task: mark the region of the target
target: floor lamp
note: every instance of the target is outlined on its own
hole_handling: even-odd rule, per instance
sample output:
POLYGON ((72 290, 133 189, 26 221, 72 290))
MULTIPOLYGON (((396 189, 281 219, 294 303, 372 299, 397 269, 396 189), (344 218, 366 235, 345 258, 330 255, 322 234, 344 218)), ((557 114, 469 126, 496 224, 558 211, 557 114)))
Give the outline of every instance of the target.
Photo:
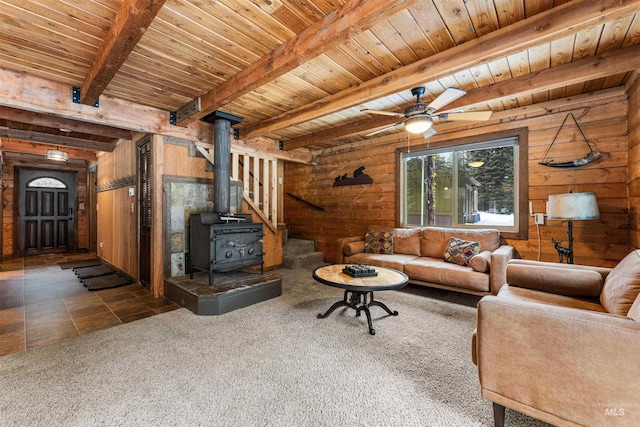
POLYGON ((568 220, 568 228, 569 248, 564 248, 555 243, 561 262, 563 254, 566 258, 568 263, 574 264, 573 249, 573 226, 572 221, 577 220, 591 220, 600 218, 595 193, 591 192, 576 193, 570 192, 565 194, 550 195, 547 205, 547 217, 551 220, 568 220))

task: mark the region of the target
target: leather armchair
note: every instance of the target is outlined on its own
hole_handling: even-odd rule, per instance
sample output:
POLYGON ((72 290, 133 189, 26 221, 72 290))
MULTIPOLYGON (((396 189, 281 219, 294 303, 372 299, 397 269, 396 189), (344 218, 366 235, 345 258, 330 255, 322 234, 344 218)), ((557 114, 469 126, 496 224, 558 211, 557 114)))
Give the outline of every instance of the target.
POLYGON ((482 396, 493 403, 495 426, 504 426, 505 407, 559 426, 639 426, 640 420, 640 249, 629 254, 613 269, 520 260, 511 260, 507 266, 507 283, 497 294, 483 297, 478 304, 477 327, 472 340, 472 357, 478 368, 482 396))

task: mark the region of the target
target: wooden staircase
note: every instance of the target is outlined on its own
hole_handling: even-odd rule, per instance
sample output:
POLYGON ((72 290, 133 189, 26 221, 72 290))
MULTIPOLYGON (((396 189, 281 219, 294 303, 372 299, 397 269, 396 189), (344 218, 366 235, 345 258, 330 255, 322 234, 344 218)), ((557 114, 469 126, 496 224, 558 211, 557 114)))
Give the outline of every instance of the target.
MULTIPOLYGON (((231 179, 243 182, 243 198, 273 233, 277 233, 279 195, 278 190, 278 159, 259 155, 239 152, 231 148, 231 179)), ((213 165, 213 147, 209 144, 195 142, 195 146, 209 162, 213 165)))
POLYGON ((324 259, 324 253, 316 251, 315 241, 296 238, 292 238, 286 237, 283 249, 283 266, 288 269, 307 268, 313 268, 321 266, 325 264, 324 259))

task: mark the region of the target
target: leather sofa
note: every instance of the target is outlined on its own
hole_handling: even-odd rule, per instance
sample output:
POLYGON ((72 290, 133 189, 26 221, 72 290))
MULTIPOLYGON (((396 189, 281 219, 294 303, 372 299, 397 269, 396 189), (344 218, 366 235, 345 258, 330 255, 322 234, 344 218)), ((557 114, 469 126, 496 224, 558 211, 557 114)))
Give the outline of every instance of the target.
POLYGON ((510 246, 501 244, 500 231, 492 229, 465 229, 430 227, 421 228, 396 228, 390 230, 393 234, 393 254, 365 253, 365 236, 338 238, 338 264, 364 264, 393 268, 407 274, 410 283, 479 295, 495 294, 506 281, 506 266, 508 261, 514 257, 516 251, 510 246), (445 261, 444 253, 452 237, 469 241, 480 242, 480 253, 472 257, 468 266, 445 261))
POLYGON ((484 296, 478 304, 477 327, 472 339, 472 358, 478 369, 482 396, 493 403, 496 426, 503 426, 506 407, 558 426, 639 426, 640 420, 640 250, 634 250, 613 269, 521 260, 512 260, 507 264, 506 283, 495 296, 484 296))

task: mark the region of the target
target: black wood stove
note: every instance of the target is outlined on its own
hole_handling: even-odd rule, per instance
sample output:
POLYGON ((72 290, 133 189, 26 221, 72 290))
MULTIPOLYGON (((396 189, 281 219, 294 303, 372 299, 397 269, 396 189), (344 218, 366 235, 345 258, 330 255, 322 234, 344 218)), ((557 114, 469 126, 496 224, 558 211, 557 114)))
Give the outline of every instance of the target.
POLYGON ((216 272, 226 272, 239 270, 252 266, 261 265, 260 273, 263 274, 263 223, 252 223, 251 214, 235 214, 203 213, 190 215, 190 254, 191 276, 194 268, 209 272, 209 285, 214 287, 214 277, 216 272))
POLYGON ((264 274, 263 255, 263 224, 259 222, 253 223, 251 214, 232 214, 230 206, 230 152, 231 124, 240 122, 241 118, 217 111, 204 118, 214 124, 213 199, 213 213, 191 214, 189 221, 190 226, 189 239, 190 245, 186 260, 188 277, 180 276, 165 281, 165 293, 170 299, 200 315, 218 315, 279 296, 282 292, 282 281, 280 276, 273 274, 264 274), (208 272, 208 285, 203 273, 194 278, 193 268, 208 272), (239 271, 260 265, 260 273, 239 271))
POLYGON ((214 123, 214 160, 213 164, 214 180, 213 190, 214 213, 193 214, 190 218, 190 232, 189 265, 191 279, 193 275, 193 268, 209 271, 209 285, 214 287, 214 273, 239 270, 252 266, 260 265, 263 275, 263 223, 252 223, 251 214, 230 214, 230 125, 241 122, 241 118, 225 113, 216 111, 203 119, 214 123))

